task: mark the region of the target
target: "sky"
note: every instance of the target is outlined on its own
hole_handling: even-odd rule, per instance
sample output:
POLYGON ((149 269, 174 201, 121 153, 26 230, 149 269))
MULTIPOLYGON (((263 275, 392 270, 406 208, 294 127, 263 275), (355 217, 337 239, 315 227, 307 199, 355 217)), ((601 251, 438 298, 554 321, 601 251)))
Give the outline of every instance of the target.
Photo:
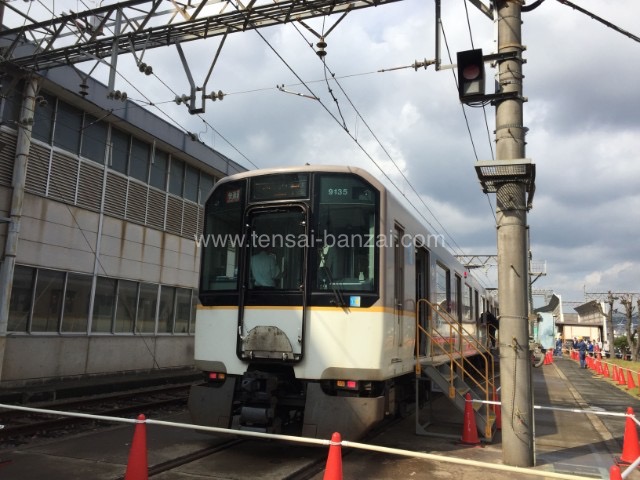
MULTIPOLYGON (((474 167, 476 160, 495 160, 495 109, 461 107, 452 69, 412 68, 413 63, 436 58, 434 1, 404 0, 395 3, 351 12, 326 35, 325 65, 314 51, 318 38, 302 25, 294 23, 228 35, 205 89, 223 92, 223 101, 207 101, 205 113, 196 117, 174 102, 175 95, 189 94, 189 82, 175 46, 145 51, 141 59, 154 68, 151 77, 139 72, 132 54, 119 56, 115 89, 126 91, 129 97, 249 169, 306 164, 346 164, 366 168, 409 202, 428 220, 427 228, 443 235, 453 254, 496 255, 495 194, 483 195, 474 167)), ((547 0, 532 11, 523 13, 522 36, 524 46, 524 124, 528 128, 526 154, 537 166, 536 193, 526 221, 530 228, 530 249, 535 264, 545 264, 546 275, 537 279, 532 288, 553 291, 567 301, 584 302, 586 292, 640 292, 640 88, 640 43, 555 0, 547 0)), ((496 51, 496 25, 473 5, 462 0, 444 0, 441 18, 446 38, 441 53, 443 66, 455 63, 455 52, 481 47, 485 55, 496 51)), ((573 0, 583 8, 639 37, 640 2, 636 0, 573 0)), ((182 44, 191 74, 197 86, 202 86, 220 43, 220 37, 182 44)), ((52 2, 18 2, 32 18, 43 19, 71 10, 82 11, 96 4, 90 0, 60 0, 52 2)), ((497 268, 474 270, 485 286, 497 287, 497 268)), ((339 18, 335 16, 305 22, 316 32, 328 31, 339 18)), ((108 69, 93 62, 79 66, 106 84, 108 69)), ((487 65, 487 93, 492 93, 495 69, 487 65)), ((5 23, 15 27, 16 17, 5 12, 5 23)))

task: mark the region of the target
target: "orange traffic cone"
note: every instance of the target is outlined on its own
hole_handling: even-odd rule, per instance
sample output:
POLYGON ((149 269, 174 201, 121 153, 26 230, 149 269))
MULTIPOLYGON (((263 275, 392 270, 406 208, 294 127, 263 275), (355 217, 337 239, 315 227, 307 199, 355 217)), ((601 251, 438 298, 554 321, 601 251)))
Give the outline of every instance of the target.
POLYGON ((631 370, 627 370, 627 389, 630 390, 637 388, 633 379, 633 374, 632 376, 631 370))
POLYGON ((618 385, 626 385, 627 382, 625 376, 624 369, 620 368, 619 369, 618 385))
POLYGON ((140 414, 137 418, 133 439, 131 445, 125 476, 125 480, 148 480, 148 467, 146 443, 146 420, 144 415, 140 414))
POLYGON ((633 409, 629 406, 626 412, 627 416, 625 425, 622 455, 619 457, 619 461, 616 463, 631 464, 640 456, 640 448, 636 426, 634 421, 630 415, 633 415, 633 409))
POLYGON ((469 445, 476 445, 480 443, 475 419, 475 413, 472 405, 471 396, 468 392, 465 397, 465 403, 464 418, 463 431, 461 441, 461 443, 469 445))
POLYGON ((604 371, 604 373, 607 378, 611 377, 610 376, 610 373, 607 362, 606 364, 605 362, 604 371))
POLYGON ((620 467, 616 465, 612 465, 610 469, 609 478, 609 480, 622 480, 622 476, 621 474, 620 467))
POLYGON ((342 469, 341 446, 341 437, 339 433, 335 432, 332 436, 323 480, 343 480, 342 469))

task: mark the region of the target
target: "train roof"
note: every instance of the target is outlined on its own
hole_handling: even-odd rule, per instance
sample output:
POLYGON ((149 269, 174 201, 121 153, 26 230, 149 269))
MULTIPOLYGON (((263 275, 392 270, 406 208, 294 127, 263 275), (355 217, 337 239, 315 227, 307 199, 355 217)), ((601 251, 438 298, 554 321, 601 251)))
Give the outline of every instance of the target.
POLYGON ((338 165, 314 165, 304 164, 306 165, 276 167, 253 170, 232 175, 223 178, 218 183, 253 177, 261 175, 265 175, 285 173, 310 172, 343 173, 352 173, 360 176, 377 188, 381 191, 388 191, 388 189, 373 175, 363 168, 350 166, 338 165))

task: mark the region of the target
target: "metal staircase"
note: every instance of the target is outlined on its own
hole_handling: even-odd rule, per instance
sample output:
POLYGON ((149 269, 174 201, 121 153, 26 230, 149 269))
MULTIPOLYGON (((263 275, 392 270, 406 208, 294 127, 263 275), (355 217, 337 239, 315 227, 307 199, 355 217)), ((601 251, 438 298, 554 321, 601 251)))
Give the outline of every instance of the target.
MULTIPOLYGON (((435 305, 424 299, 417 301, 416 312, 416 345, 421 346, 416 355, 416 392, 421 391, 420 383, 429 380, 450 399, 457 409, 464 413, 467 393, 474 400, 494 401, 496 392, 494 357, 490 350, 475 335, 468 331, 452 315, 439 305, 435 305), (420 319, 424 319, 425 325, 421 325, 420 319), (480 366, 476 365, 472 360, 476 361, 480 366)), ((494 407, 488 403, 472 402, 477 429, 486 441, 491 441, 496 430, 494 407)), ((429 431, 430 422, 421 423, 419 414, 416 410, 416 435, 438 435, 429 431)), ((421 402, 417 401, 416 408, 420 409, 421 402)))

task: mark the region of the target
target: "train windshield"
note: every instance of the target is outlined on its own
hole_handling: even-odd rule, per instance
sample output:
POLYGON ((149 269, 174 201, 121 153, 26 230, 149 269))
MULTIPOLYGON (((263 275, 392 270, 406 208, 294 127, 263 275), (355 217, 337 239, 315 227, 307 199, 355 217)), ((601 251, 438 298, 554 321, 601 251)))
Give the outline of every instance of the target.
POLYGON ((376 234, 378 193, 373 187, 356 176, 348 175, 325 174, 319 176, 317 186, 317 213, 316 238, 323 239, 317 253, 318 267, 313 286, 314 290, 329 290, 374 292, 376 287, 376 234))
POLYGON ((245 182, 241 181, 227 184, 215 190, 207 203, 204 234, 200 241, 200 246, 203 251, 201 267, 201 291, 216 290, 221 291, 238 290, 238 269, 243 238, 242 234, 245 182))
POLYGON ((301 291, 303 287, 305 241, 306 229, 306 212, 299 207, 287 207, 262 210, 257 210, 249 214, 251 231, 249 237, 250 254, 248 262, 249 266, 249 279, 248 286, 249 290, 296 290, 301 291))

